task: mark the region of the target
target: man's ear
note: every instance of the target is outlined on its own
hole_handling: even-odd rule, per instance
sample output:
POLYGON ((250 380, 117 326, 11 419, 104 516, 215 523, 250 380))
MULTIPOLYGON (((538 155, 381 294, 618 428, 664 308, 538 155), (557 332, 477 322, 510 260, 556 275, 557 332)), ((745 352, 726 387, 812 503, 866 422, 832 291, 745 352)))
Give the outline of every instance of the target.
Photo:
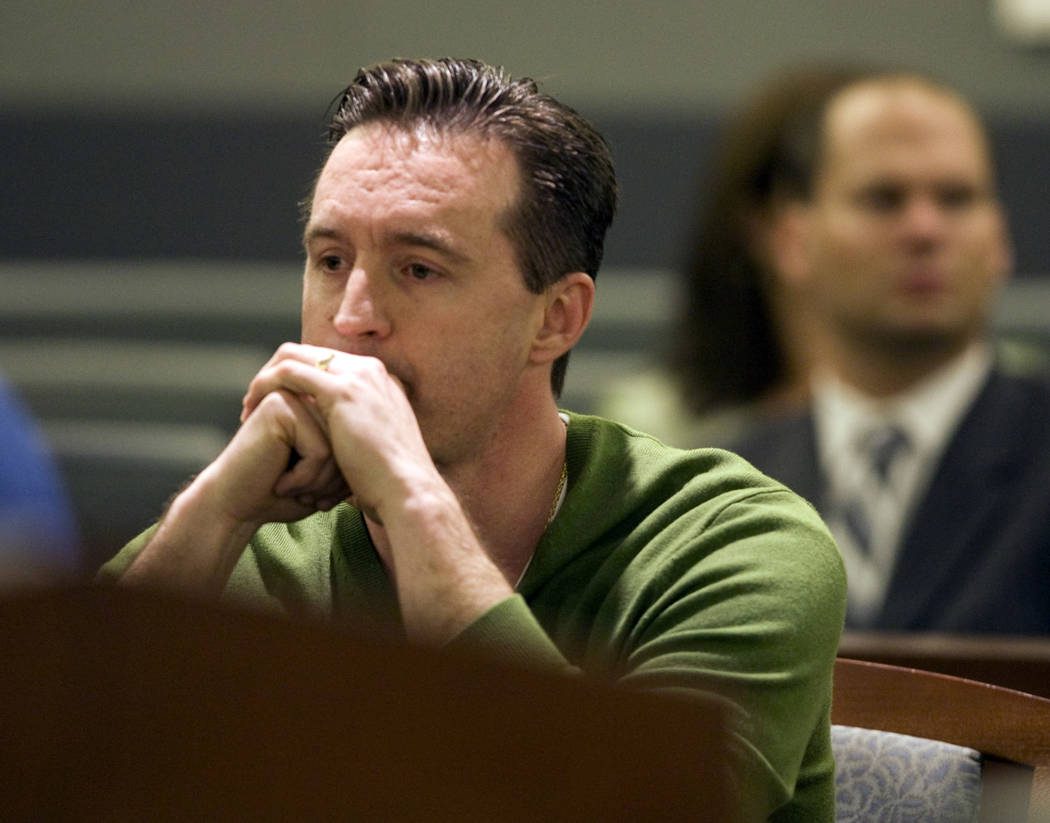
POLYGON ((534 363, 551 363, 574 346, 588 325, 592 312, 595 290, 594 280, 584 272, 574 272, 565 275, 549 287, 546 293, 545 309, 541 323, 533 339, 530 361, 534 363))
POLYGON ((1015 261, 1015 252, 1005 212, 1001 206, 996 203, 995 210, 995 217, 997 224, 995 228, 996 236, 991 252, 992 258, 989 265, 999 283, 1007 280, 1013 273, 1015 261))
POLYGON ((780 205, 770 220, 768 231, 768 251, 771 274, 781 280, 783 284, 798 287, 805 285, 809 278, 810 266, 808 236, 811 207, 799 201, 780 205))

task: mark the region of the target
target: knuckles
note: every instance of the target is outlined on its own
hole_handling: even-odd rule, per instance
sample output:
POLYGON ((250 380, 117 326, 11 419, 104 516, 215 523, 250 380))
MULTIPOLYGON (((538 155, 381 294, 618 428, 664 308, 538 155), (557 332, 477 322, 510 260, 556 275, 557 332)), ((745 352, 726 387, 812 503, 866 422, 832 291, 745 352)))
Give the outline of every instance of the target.
POLYGON ((277 420, 293 421, 304 412, 300 409, 301 401, 294 392, 284 389, 277 389, 265 394, 260 400, 256 408, 256 413, 263 417, 273 418, 277 420))
MULTIPOLYGON (((382 396, 391 383, 401 386, 400 381, 389 372, 385 364, 378 357, 347 352, 335 352, 328 368, 324 370, 326 377, 335 377, 335 382, 327 382, 323 394, 319 392, 313 395, 319 402, 327 406, 329 402, 359 399, 367 394, 377 392, 382 396)), ((262 406, 268 397, 283 391, 292 396, 302 395, 300 391, 289 386, 303 386, 304 369, 310 374, 316 366, 302 362, 303 345, 294 343, 282 343, 271 359, 253 379, 248 389, 247 402, 252 405, 251 397, 258 398, 256 406, 262 406)))
POLYGON ((272 361, 278 361, 293 357, 302 345, 290 342, 284 342, 278 346, 272 361))

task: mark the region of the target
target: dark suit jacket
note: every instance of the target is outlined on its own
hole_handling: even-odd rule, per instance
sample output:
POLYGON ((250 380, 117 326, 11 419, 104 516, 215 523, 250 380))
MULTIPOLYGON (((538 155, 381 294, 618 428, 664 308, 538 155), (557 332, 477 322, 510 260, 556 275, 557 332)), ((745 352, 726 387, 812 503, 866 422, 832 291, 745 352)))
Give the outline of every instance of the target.
MULTIPOLYGON (((1050 634, 1050 381, 1041 377, 1014 377, 994 370, 947 446, 927 492, 914 510, 890 581, 885 604, 871 629, 980 633, 1050 634)), ((826 487, 818 465, 813 417, 807 413, 764 424, 730 447, 824 511, 826 487)))

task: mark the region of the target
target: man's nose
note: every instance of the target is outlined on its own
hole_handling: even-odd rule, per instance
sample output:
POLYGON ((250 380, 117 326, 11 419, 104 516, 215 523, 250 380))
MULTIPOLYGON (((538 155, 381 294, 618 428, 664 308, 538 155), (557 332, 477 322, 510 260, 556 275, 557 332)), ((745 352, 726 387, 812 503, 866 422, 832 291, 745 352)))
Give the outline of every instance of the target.
POLYGON ((339 305, 333 320, 334 329, 342 336, 349 338, 362 337, 379 338, 387 336, 390 329, 389 319, 386 313, 381 286, 374 275, 361 266, 356 266, 347 277, 339 305))
POLYGON ((907 239, 927 244, 939 240, 943 235, 947 226, 947 216, 942 205, 932 196, 922 194, 911 197, 907 203, 902 218, 902 229, 907 239))

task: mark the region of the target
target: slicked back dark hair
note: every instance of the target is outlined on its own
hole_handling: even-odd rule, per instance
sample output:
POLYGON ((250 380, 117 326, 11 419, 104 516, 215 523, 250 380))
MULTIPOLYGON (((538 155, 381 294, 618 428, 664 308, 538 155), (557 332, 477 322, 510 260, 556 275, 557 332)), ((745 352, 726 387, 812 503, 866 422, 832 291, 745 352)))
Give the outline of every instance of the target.
MULTIPOLYGON (((517 158, 522 185, 516 205, 503 217, 503 227, 516 252, 527 289, 538 294, 570 272, 583 271, 595 279, 602 260, 604 240, 617 206, 617 185, 609 146, 593 126, 575 111, 538 90, 536 82, 529 78, 513 79, 501 69, 470 59, 443 58, 439 59, 398 59, 359 70, 352 83, 335 100, 326 131, 330 151, 352 128, 374 122, 384 122, 409 131, 421 125, 445 134, 468 134, 502 141, 517 158)), ((555 397, 561 393, 569 353, 565 353, 552 366, 551 383, 555 397)))

